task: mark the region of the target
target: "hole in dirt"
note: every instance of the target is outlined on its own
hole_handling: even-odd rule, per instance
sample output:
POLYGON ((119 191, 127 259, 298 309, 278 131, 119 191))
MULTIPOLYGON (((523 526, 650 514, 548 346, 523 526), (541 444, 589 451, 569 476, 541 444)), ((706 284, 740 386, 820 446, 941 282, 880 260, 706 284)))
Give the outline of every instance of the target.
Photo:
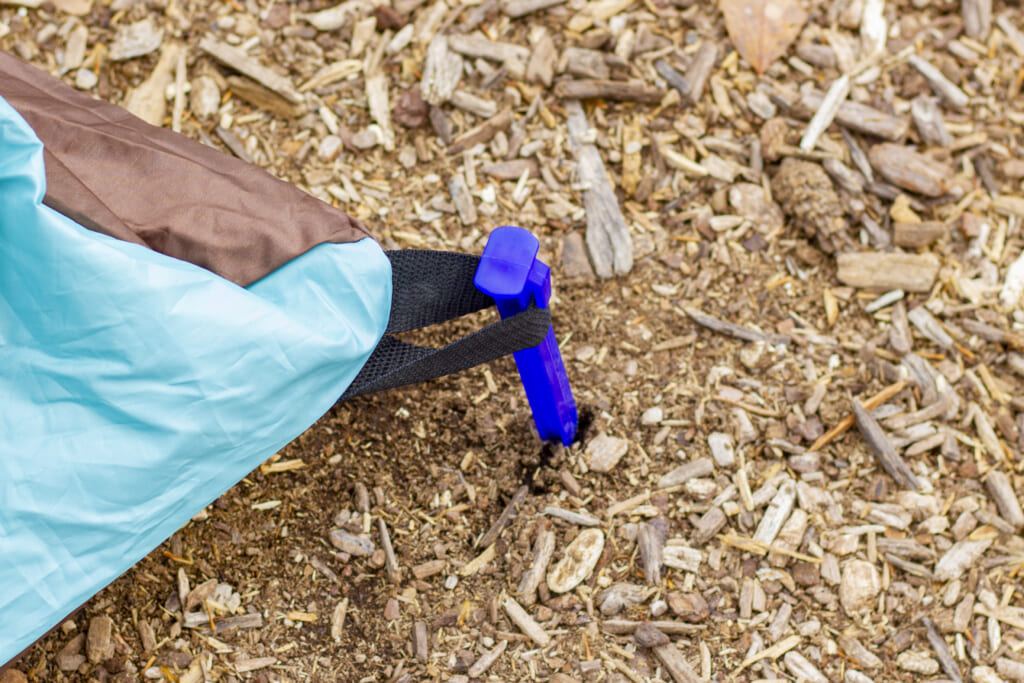
MULTIPOLYGON (((542 446, 538 456, 538 463, 531 467, 524 467, 522 474, 522 484, 530 487, 531 494, 538 495, 546 492, 546 486, 538 475, 542 470, 549 467, 555 453, 555 449, 558 444, 554 442, 546 442, 542 446)), ((580 443, 587 438, 594 419, 594 410, 584 407, 579 409, 577 431, 573 444, 580 443)))
POLYGON ((589 432, 594 420, 594 410, 588 407, 581 407, 578 412, 578 425, 574 444, 583 442, 589 436, 589 432))

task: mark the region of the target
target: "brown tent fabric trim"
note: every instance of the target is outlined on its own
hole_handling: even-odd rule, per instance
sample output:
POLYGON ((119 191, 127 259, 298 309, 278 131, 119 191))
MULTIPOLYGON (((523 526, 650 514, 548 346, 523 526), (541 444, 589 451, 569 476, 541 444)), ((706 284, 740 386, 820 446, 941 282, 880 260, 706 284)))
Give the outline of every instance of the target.
POLYGON ((0 95, 26 119, 44 145, 47 180, 46 204, 89 228, 120 239, 143 244, 161 253, 199 265, 242 286, 249 285, 322 242, 349 243, 370 236, 363 223, 258 168, 171 131, 149 125, 115 105, 91 98, 6 52, 0 51, 0 95))

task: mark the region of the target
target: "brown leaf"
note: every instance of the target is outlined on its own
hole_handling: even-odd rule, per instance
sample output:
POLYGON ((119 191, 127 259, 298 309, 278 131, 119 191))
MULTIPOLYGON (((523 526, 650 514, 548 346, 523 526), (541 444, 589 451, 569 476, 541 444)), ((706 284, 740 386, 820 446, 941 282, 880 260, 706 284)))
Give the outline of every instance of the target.
POLYGON ((720 0, 720 6, 723 13, 727 30, 734 45, 740 54, 761 75, 776 58, 781 56, 798 35, 807 18, 807 14, 801 6, 799 0, 720 0))

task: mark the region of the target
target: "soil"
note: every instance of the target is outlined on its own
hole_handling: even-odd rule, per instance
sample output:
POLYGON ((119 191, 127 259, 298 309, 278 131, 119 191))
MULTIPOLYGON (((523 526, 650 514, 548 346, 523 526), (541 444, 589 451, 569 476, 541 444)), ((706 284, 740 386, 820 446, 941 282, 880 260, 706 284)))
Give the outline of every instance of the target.
MULTIPOLYGON (((661 103, 591 101, 585 109, 632 237, 633 265, 628 274, 598 279, 574 248, 589 226, 568 148, 564 105, 546 88, 508 72, 487 87, 486 64, 468 68, 464 88, 525 118, 533 95, 545 98, 523 142, 542 141, 537 160, 553 178, 497 181, 481 172, 482 161, 501 160, 502 142, 491 139, 475 150, 477 206, 491 211, 466 224, 452 205, 448 179, 465 171, 466 156, 448 154, 434 129, 395 127, 395 149, 344 150, 336 163, 299 148, 330 133, 316 113, 289 120, 241 100, 212 116, 186 115, 181 131, 222 147, 216 128, 229 114, 255 162, 363 219, 385 245, 479 252, 492 226, 522 223, 541 239, 541 257, 554 268, 553 321, 580 413, 578 441, 570 447, 540 443, 511 357, 441 380, 353 400, 332 410, 32 648, 16 665, 32 681, 468 681, 468 667, 505 641, 507 649, 478 680, 678 680, 659 648, 609 629, 609 621, 671 621, 693 630, 668 634, 694 671, 715 680, 799 679, 803 659, 812 669, 803 680, 923 680, 942 660, 921 617, 930 617, 965 680, 1010 680, 1024 658, 1021 581, 1024 541, 983 483, 989 470, 1003 471, 1021 499, 1024 374, 1015 342, 1024 331, 1021 304, 999 305, 997 296, 1024 244, 1019 207, 1001 211, 995 197, 1020 195, 1020 55, 997 27, 986 40, 964 39, 960 3, 887 2, 888 60, 913 42, 974 99, 968 110, 942 109, 956 136, 949 148, 922 144, 914 129, 901 140, 954 165, 959 192, 932 199, 881 182, 854 195, 817 165, 827 156, 857 167, 835 123, 812 155, 795 148, 807 121, 785 111, 760 118, 746 102, 759 83, 771 83, 776 103, 807 79, 824 91, 840 72, 811 64, 809 46, 857 44, 859 24, 844 15, 871 1, 816 4, 798 42, 760 78, 734 50, 717 10, 702 3, 626 3, 594 28, 566 29, 585 2, 509 19, 493 1, 442 14, 456 27, 475 20, 495 38, 525 46, 542 26, 561 50, 572 44, 603 51, 615 77, 614 14, 686 50, 671 57, 684 74, 697 41, 715 41, 720 51, 712 82, 691 108, 662 83, 661 103), (902 293, 907 311, 924 304, 954 332, 958 347, 944 348, 913 327, 913 348, 960 396, 956 415, 928 422, 961 446, 905 453, 920 438, 887 428, 928 499, 911 498, 886 474, 869 442, 854 428, 816 449, 819 460, 799 459, 824 433, 849 415, 852 396, 862 401, 903 380, 875 419, 911 414, 928 404, 928 393, 912 383, 889 339, 896 315, 866 309, 881 293, 839 281, 834 253, 880 249, 862 215, 890 230, 894 202, 926 221, 945 221, 943 239, 911 252, 936 254, 943 272, 921 290, 902 293), (539 647, 501 607, 532 563, 538 532, 556 531, 555 562, 582 527, 544 513, 548 505, 598 517, 606 545, 595 569, 571 592, 554 596, 542 582, 536 603, 518 596, 554 644, 539 647), (784 476, 819 493, 820 502, 797 501, 807 518, 796 538, 751 545, 771 505, 742 502, 764 486, 782 489, 784 476), (211 620, 260 614, 259 625, 233 630, 185 627, 179 585, 182 570, 192 589, 211 579, 231 587, 240 606, 211 620), (698 549, 699 571, 669 568, 651 585, 636 538, 657 520, 667 540, 698 549), (61 670, 59 653, 101 614, 114 620, 114 657, 61 670), (736 447, 737 461, 674 488, 656 485, 666 472, 711 453, 708 436, 726 432, 736 447), (939 579, 933 565, 965 537, 955 528, 964 518, 991 548, 954 578, 939 579), (605 474, 591 471, 586 447, 601 433, 628 440, 627 454, 605 474), (625 191, 623 126, 642 121, 643 164, 634 191, 625 191), (493 546, 493 558, 471 574, 462 568, 489 549, 477 545, 523 485, 527 496, 493 546), (732 163, 734 179, 683 172, 660 147, 732 163), (350 557, 331 544, 329 532, 339 527, 372 540, 377 550, 366 557, 350 557), (620 584, 638 585, 641 598, 619 613, 603 613, 606 588, 620 584), (767 189, 756 215, 746 217, 728 190, 743 181, 767 189), (692 308, 767 338, 746 342, 694 322, 692 308), (694 541, 702 516, 715 507, 727 510, 727 526, 703 544, 694 541), (847 609, 855 581, 837 573, 870 564, 868 598, 847 609), (378 522, 390 532, 401 579, 388 580, 378 522), (1001 342, 963 331, 966 317, 1002 332, 1001 342), (363 201, 337 199, 340 166, 363 201), (975 404, 1003 452, 993 453, 970 407, 975 404), (849 636, 881 659, 874 668, 848 644, 849 636), (978 221, 988 221, 985 243, 971 256, 978 221), (781 642, 789 646, 754 663, 751 656, 781 642), (982 290, 973 300, 956 284, 969 280, 982 290), (919 556, 901 555, 889 541, 913 545, 919 556), (954 615, 969 594, 966 627, 954 615), (479 199, 485 186, 494 186, 499 201, 479 199), (748 152, 764 138, 773 155, 748 152), (151 625, 157 645, 145 643, 143 621, 151 625), (517 202, 519 184, 533 193, 517 202)), ((329 6, 318 2, 148 3, 115 9, 98 0, 76 21, 90 28, 90 49, 113 42, 116 27, 153 13, 172 39, 189 46, 188 77, 229 72, 195 46, 222 17, 231 17, 239 41, 293 28, 288 38, 252 52, 299 84, 332 60, 348 57, 352 28, 318 32, 300 17, 329 6)), ((0 3, 0 45, 56 73, 65 32, 37 45, 40 32, 72 20, 59 2, 19 10, 0 3)), ((394 103, 420 79, 426 44, 415 42, 392 55, 382 49, 408 19, 420 23, 434 3, 382 5, 364 57, 378 47, 394 103)), ((906 118, 911 99, 931 92, 922 75, 891 59, 855 93, 860 101, 906 118)), ((343 141, 372 125, 360 77, 314 91, 339 117, 343 141)), ((100 67, 96 95, 119 103, 152 72, 160 52, 100 67)), ((418 335, 433 344, 480 327, 488 313, 418 335)), ((441 108, 458 135, 484 120, 447 104, 441 108)), ((1021 8, 997 1, 993 13, 1021 29, 1021 8)), ((405 112, 393 118, 420 123, 424 117, 405 112)), ((652 69, 632 71, 653 84, 652 69)))

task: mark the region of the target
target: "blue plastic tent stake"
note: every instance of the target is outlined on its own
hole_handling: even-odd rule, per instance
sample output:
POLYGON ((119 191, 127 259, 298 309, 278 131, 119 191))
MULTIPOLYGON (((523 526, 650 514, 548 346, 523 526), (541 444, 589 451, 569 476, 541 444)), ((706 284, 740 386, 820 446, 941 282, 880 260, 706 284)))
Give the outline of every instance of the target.
MULTIPOLYGON (((512 225, 496 228, 490 235, 475 274, 474 283, 477 288, 494 299, 502 320, 526 310, 532 301, 540 308, 548 308, 551 292, 550 267, 537 259, 539 240, 527 230, 512 225)), ((549 328, 547 335, 538 346, 516 352, 514 356, 539 435, 545 441, 557 439, 567 446, 574 441, 578 423, 577 410, 553 329, 549 328)))

